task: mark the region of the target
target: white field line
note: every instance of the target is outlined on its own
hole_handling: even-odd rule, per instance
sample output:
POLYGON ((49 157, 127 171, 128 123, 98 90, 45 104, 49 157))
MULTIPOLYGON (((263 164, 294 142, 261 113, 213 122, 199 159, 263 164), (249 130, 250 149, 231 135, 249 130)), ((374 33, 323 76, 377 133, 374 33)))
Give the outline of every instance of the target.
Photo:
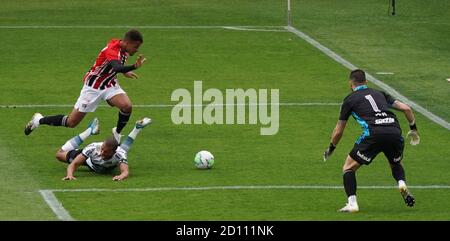
MULTIPOLYGON (((229 190, 268 189, 343 189, 343 186, 313 185, 269 185, 261 186, 252 185, 248 186, 215 186, 193 187, 163 187, 141 188, 133 188, 111 189, 99 188, 77 189, 57 189, 41 190, 39 191, 54 192, 142 192, 165 191, 193 191, 216 190, 229 190)), ((411 185, 407 188, 414 189, 450 189, 450 185, 411 185)), ((397 189, 397 186, 358 186, 358 189, 397 189)))
POLYGON ((394 73, 392 72, 378 72, 375 74, 382 75, 394 75, 394 73))
POLYGON ((207 25, 202 26, 174 25, 166 25, 168 26, 160 25, 145 25, 141 26, 121 25, 66 25, 68 26, 62 25, 0 25, 0 29, 127 29, 131 28, 146 29, 217 29, 234 27, 235 28, 282 28, 285 26, 228 26, 222 25, 224 26, 214 25, 209 26, 207 25))
MULTIPOLYGON (((276 189, 308 189, 312 190, 325 189, 343 189, 343 186, 310 185, 278 185, 256 186, 253 185, 249 186, 216 186, 194 187, 164 187, 142 188, 133 188, 111 189, 98 188, 78 189, 55 189, 39 190, 39 191, 48 205, 59 219, 65 221, 70 221, 74 220, 58 200, 54 194, 54 192, 147 192, 170 191, 196 191, 219 190, 253 190, 276 189)), ((417 186, 407 186, 411 189, 450 189, 450 185, 419 185, 417 186)), ((394 189, 399 188, 396 186, 358 186, 359 189, 394 189)))
MULTIPOLYGON (((373 83, 391 95, 395 98, 407 104, 420 113, 429 119, 450 131, 450 123, 449 123, 440 117, 432 113, 426 109, 404 96, 394 89, 388 85, 372 76, 366 72, 366 77, 369 81, 373 83)), ((339 63, 351 70, 358 69, 358 67, 354 65, 337 54, 314 39, 302 32, 295 28, 291 26, 286 26, 285 29, 301 38, 315 47, 334 60, 339 63)))
POLYGON ((40 193, 45 201, 55 214, 59 220, 68 221, 72 221, 74 220, 67 211, 58 200, 52 191, 46 190, 39 190, 40 193))
MULTIPOLYGON (((220 106, 268 106, 272 105, 287 106, 340 106, 342 103, 332 102, 322 102, 324 103, 316 102, 295 102, 291 103, 248 103, 222 104, 218 104, 186 105, 176 105, 182 107, 200 107, 198 106, 204 107, 209 106, 213 107, 220 106)), ((61 108, 72 107, 75 105, 65 104, 27 104, 23 105, 19 104, 12 104, 8 105, 0 105, 0 108, 61 108)), ((137 104, 132 107, 143 108, 168 108, 173 107, 177 104, 137 104)), ((99 105, 99 107, 111 107, 108 105, 99 105)))
POLYGON ((253 28, 237 27, 233 27, 229 26, 231 27, 224 27, 224 29, 234 30, 241 31, 248 31, 265 32, 288 32, 287 30, 283 29, 263 29, 253 28))

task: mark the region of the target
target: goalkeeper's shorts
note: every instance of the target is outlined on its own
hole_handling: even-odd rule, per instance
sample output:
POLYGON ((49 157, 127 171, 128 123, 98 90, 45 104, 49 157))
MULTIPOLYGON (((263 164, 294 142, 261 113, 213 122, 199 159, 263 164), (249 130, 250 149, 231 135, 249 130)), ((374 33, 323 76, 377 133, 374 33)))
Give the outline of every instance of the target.
POLYGON ((369 165, 375 158, 380 152, 383 152, 387 159, 392 164, 400 163, 403 157, 404 143, 403 137, 399 134, 377 134, 379 135, 368 136, 363 139, 360 143, 356 143, 353 148, 349 154, 352 158, 362 165, 369 165))

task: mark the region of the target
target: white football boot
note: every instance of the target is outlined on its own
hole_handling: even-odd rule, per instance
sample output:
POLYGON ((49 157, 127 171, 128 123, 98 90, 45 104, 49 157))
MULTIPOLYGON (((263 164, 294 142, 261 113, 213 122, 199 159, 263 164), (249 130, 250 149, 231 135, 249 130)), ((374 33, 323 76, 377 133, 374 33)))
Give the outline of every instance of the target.
POLYGON ((88 128, 90 128, 91 132, 90 134, 93 135, 98 135, 100 132, 99 126, 99 122, 98 118, 95 118, 89 123, 88 128))
POLYGON ((135 125, 136 129, 141 129, 145 127, 151 123, 151 119, 146 117, 142 119, 137 121, 135 125))
POLYGON ((344 207, 339 210, 339 212, 347 212, 354 213, 359 211, 359 208, 357 203, 347 203, 344 207))
POLYGON ((32 131, 38 127, 39 127, 39 120, 43 118, 42 114, 38 113, 35 113, 32 118, 27 124, 24 131, 25 135, 29 135, 32 131))
POLYGON ((402 196, 404 200, 406 205, 410 207, 413 207, 415 203, 415 199, 414 198, 407 188, 406 185, 399 185, 399 189, 402 196))
POLYGON ((119 133, 117 133, 116 129, 117 129, 115 126, 113 129, 112 127, 112 132, 114 137, 119 144, 121 139, 122 136, 124 136, 119 133))

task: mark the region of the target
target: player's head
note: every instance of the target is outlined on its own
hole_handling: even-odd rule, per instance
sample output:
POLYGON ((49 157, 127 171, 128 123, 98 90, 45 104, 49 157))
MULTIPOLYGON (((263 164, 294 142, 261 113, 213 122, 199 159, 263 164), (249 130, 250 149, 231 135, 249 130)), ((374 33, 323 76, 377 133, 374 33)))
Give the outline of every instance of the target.
POLYGON ((357 86, 366 84, 367 82, 366 78, 365 73, 363 70, 358 69, 351 71, 349 78, 350 89, 357 86))
POLYGON ((128 31, 127 31, 124 36, 122 40, 122 48, 128 53, 132 56, 137 52, 140 46, 143 42, 143 37, 141 33, 138 30, 132 29, 128 31))
POLYGON ((115 153, 119 145, 119 144, 114 137, 110 137, 104 141, 101 147, 101 152, 100 154, 102 158, 106 160, 111 158, 115 153))

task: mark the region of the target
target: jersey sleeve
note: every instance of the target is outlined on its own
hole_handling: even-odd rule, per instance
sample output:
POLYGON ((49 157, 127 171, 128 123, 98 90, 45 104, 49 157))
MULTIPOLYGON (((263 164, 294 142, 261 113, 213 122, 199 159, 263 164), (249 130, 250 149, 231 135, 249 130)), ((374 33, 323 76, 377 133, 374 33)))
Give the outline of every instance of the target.
POLYGON ((387 102, 391 107, 395 101, 395 99, 390 95, 384 92, 382 92, 387 102))
POLYGON ((118 163, 123 163, 128 165, 127 156, 127 155, 126 151, 120 148, 120 149, 118 148, 117 152, 116 150, 115 158, 117 158, 119 160, 118 163))
POLYGON ((347 98, 345 98, 341 106, 340 111, 339 120, 343 120, 347 121, 349 118, 351 114, 351 106, 347 98))
POLYGON ((94 144, 93 143, 88 145, 82 150, 82 155, 84 155, 86 157, 90 157, 95 150, 95 148, 96 148, 94 144))

